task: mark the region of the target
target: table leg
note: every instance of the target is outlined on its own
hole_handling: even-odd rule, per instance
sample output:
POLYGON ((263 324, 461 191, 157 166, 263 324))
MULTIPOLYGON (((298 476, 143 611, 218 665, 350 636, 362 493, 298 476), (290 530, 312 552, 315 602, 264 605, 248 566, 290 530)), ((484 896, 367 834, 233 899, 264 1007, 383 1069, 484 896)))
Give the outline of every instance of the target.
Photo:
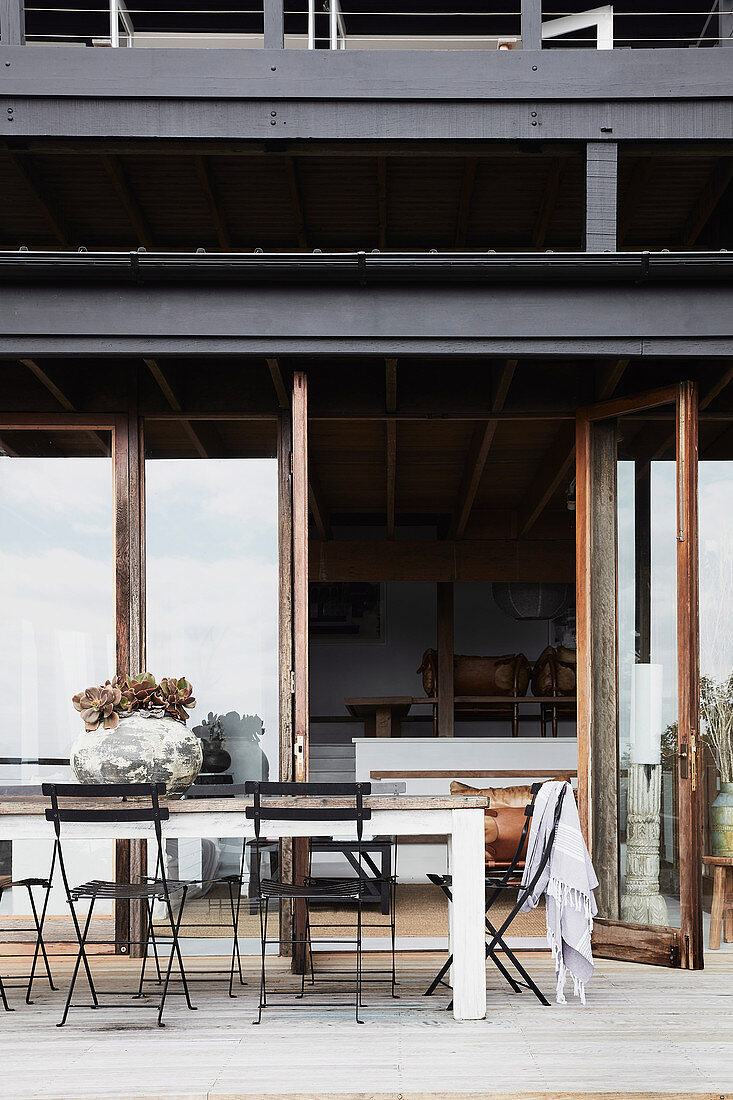
POLYGON ((486 1013, 486 978, 484 921, 485 915, 485 885, 484 814, 482 809, 452 810, 452 830, 449 842, 449 870, 452 877, 452 903, 450 907, 450 944, 453 961, 452 976, 454 1017, 458 1020, 483 1019, 486 1013))
POLYGON ((721 935, 723 919, 723 906, 726 882, 726 868, 722 866, 714 866, 714 880, 710 927, 709 950, 718 950, 721 945, 721 935))
POLYGON ((728 943, 733 942, 733 868, 726 866, 725 893, 723 920, 723 926, 724 942, 728 943))

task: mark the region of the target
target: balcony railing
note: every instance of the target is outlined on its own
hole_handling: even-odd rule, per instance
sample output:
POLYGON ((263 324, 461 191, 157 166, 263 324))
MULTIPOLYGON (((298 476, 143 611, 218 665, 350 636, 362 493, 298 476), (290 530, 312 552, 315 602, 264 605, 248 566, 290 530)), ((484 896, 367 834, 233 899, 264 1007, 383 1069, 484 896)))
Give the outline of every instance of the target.
POLYGON ((0 41, 4 44, 30 44, 124 48, 180 47, 239 48, 277 48, 315 50, 412 50, 619 49, 675 47, 696 48, 733 45, 733 0, 714 0, 713 7, 666 0, 664 12, 653 10, 653 3, 639 7, 627 0, 588 9, 556 0, 509 0, 490 8, 483 0, 459 0, 457 9, 449 10, 444 0, 400 0, 396 9, 379 0, 210 0, 203 4, 185 0, 60 0, 48 1, 0 0, 0 41))

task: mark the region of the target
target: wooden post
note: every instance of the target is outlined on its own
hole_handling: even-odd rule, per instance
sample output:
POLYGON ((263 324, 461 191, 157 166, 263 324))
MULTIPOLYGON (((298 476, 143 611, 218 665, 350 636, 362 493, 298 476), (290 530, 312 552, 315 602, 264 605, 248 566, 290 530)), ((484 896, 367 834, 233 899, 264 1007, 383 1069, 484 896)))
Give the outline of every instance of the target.
POLYGON ((617 145, 612 142, 588 142, 586 148, 586 197, 585 250, 589 252, 617 251, 617 194, 618 186, 617 145))
POLYGON ((2 45, 25 45, 25 11, 24 0, 0 0, 0 34, 2 38, 2 45))
POLYGON ((703 952, 701 912, 701 824, 700 803, 703 754, 702 745, 698 745, 699 704, 698 457, 698 401, 696 384, 687 381, 679 387, 677 430, 677 590, 678 704, 679 800, 681 930, 681 966, 699 970, 703 965, 703 952))
POLYGON ((284 5, 283 0, 264 0, 264 49, 284 49, 284 5))
MULTIPOLYGON (((279 543, 279 713, 280 782, 292 782, 294 773, 293 716, 293 668, 293 532, 291 463, 292 453, 292 427, 289 411, 280 415, 278 423, 278 521, 279 543)), ((293 929, 292 906, 283 903, 280 913, 281 954, 291 956, 293 929)), ((280 860, 281 876, 284 881, 292 881, 293 867, 293 846, 291 838, 283 838, 280 843, 280 860)))
POLYGON ((454 587, 452 583, 437 583, 438 679, 437 688, 438 696, 437 719, 439 737, 454 737, 454 587))
MULTIPOLYGON (((293 622, 294 694, 294 778, 296 782, 307 782, 309 766, 308 742, 309 738, 308 589, 308 443, 307 420, 307 375, 303 372, 295 372, 293 381, 292 430, 293 592, 292 616, 293 622)), ((293 946, 293 971, 301 974, 306 966, 305 933, 305 904, 297 901, 294 907, 293 936, 296 941, 293 946)), ((293 880, 300 884, 308 871, 308 839, 295 839, 293 843, 293 880)))
POLYGON ((532 50, 540 50, 542 46, 541 32, 542 12, 542 0, 521 0, 521 27, 522 47, 523 51, 532 50))

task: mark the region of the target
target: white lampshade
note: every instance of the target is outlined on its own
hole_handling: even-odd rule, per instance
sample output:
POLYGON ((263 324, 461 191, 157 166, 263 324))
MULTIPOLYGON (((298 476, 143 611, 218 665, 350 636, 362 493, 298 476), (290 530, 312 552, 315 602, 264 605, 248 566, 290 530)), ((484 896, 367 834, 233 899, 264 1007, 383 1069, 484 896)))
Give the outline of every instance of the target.
POLYGON ((633 671, 631 708, 630 757, 632 763, 643 764, 659 764, 661 760, 663 671, 662 664, 635 664, 633 671))

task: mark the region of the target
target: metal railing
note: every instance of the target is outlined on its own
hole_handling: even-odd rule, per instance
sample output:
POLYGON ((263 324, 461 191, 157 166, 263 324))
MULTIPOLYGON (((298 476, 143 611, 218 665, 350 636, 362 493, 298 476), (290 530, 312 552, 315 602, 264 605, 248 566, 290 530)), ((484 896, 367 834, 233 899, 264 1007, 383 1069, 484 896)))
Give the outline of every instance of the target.
POLYGON ((193 0, 162 0, 162 6, 151 0, 35 0, 0 0, 0 40, 4 45, 16 43, 124 47, 181 46, 225 48, 278 48, 313 50, 457 49, 590 48, 599 50, 662 47, 703 47, 733 45, 733 0, 714 0, 712 7, 669 2, 665 13, 636 7, 628 0, 592 8, 539 0, 507 0, 493 8, 478 0, 465 0, 452 10, 440 0, 404 0, 395 9, 369 0, 212 0, 200 5, 193 0))

